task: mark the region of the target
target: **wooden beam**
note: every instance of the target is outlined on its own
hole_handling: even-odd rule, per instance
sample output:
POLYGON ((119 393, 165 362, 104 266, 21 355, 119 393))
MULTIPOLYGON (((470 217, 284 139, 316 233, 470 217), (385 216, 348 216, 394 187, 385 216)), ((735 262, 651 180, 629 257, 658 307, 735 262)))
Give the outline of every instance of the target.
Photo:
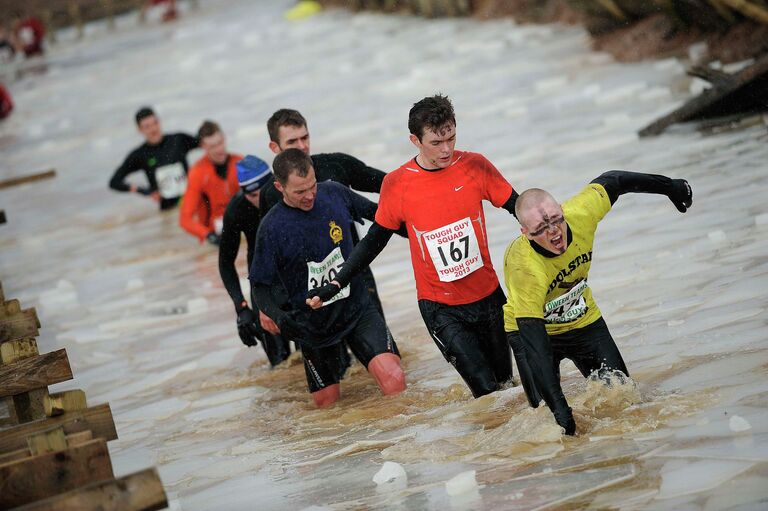
POLYGON ((10 341, 0 344, 0 364, 8 364, 24 358, 27 358, 39 355, 39 350, 35 339, 31 337, 10 341))
POLYGON ((69 435, 87 430, 91 430, 95 438, 103 438, 109 441, 118 438, 110 408, 107 403, 79 411, 69 412, 56 417, 36 421, 0 430, 0 454, 27 447, 26 437, 59 425, 63 426, 65 432, 69 435))
POLYGON ((763 55, 751 65, 732 75, 732 80, 719 80, 720 84, 704 91, 667 115, 663 116, 639 131, 641 137, 657 135, 673 124, 695 120, 738 114, 750 115, 755 112, 768 110, 768 55, 763 55))
POLYGON ((43 387, 12 396, 14 406, 16 411, 17 419, 18 424, 46 418, 47 417, 45 404, 48 397, 48 389, 43 387))
POLYGON ((38 319, 34 308, 24 310, 17 314, 0 318, 0 343, 14 340, 26 337, 37 337, 39 334, 40 323, 38 319))
POLYGON ((46 171, 28 175, 8 179, 0 181, 0 189, 11 187, 31 182, 52 178, 56 176, 56 172, 54 168, 46 171))
POLYGON ((68 449, 65 433, 62 426, 57 426, 46 431, 35 434, 27 438, 28 447, 32 456, 35 456, 51 452, 55 452, 68 449))
POLYGON ((152 511, 166 508, 168 504, 166 495, 156 469, 150 468, 117 479, 95 483, 54 497, 32 503, 17 509, 17 511, 79 511, 87 509, 98 509, 104 511, 152 511))
POLYGON ((0 397, 19 394, 69 380, 73 378, 71 368, 67 357, 66 350, 63 349, 37 356, 19 360, 10 364, 0 365, 0 397))
POLYGON ((15 314, 21 312, 21 308, 20 303, 18 299, 14 299, 10 300, 1 302, 0 307, 0 317, 3 317, 15 314))
MULTIPOLYGON (((94 439, 92 433, 90 430, 76 433, 70 435, 66 435, 66 446, 71 447, 81 445, 94 439)), ((0 454, 0 465, 17 460, 31 457, 30 447, 19 449, 4 454, 0 454)))
POLYGON ((77 389, 52 394, 46 399, 44 404, 45 408, 45 414, 48 416, 54 416, 61 415, 67 412, 72 411, 82 410, 87 408, 87 403, 84 391, 77 389))
POLYGON ((52 452, 0 465, 0 503, 0 508, 19 506, 69 491, 84 485, 113 478, 114 476, 105 439, 101 438, 57 452, 52 452))

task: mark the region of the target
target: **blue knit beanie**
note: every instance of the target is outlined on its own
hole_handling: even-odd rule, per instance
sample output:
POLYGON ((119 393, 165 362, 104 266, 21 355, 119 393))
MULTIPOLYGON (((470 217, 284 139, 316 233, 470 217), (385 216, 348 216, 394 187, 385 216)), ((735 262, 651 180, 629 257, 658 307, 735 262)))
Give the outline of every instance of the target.
POLYGON ((267 163, 258 157, 252 155, 248 155, 236 164, 239 184, 242 190, 246 193, 254 192, 264 186, 269 180, 272 173, 267 163))

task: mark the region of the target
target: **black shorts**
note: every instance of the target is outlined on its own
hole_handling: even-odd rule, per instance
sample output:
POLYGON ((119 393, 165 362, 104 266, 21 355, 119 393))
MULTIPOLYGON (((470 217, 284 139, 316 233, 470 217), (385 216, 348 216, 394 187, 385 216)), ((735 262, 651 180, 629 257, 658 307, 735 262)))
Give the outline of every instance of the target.
POLYGON ((512 379, 512 369, 511 352, 505 336, 502 307, 506 300, 503 292, 499 286, 494 292, 487 297, 476 302, 462 305, 448 305, 426 300, 419 300, 419 308, 429 333, 447 361, 454 365, 476 398, 499 389, 501 385, 512 379))
POLYGON ((529 361, 529 357, 536 356, 524 344, 518 331, 508 332, 507 337, 515 355, 521 380, 531 405, 536 408, 543 397, 540 390, 535 381, 543 376, 534 374, 532 367, 541 366, 551 363, 559 386, 560 364, 563 359, 570 358, 585 378, 597 370, 599 376, 606 371, 618 370, 629 376, 628 370, 603 318, 602 317, 583 328, 575 329, 566 333, 549 336, 551 348, 551 361, 529 361))
POLYGON ((588 377, 593 371, 606 370, 618 370, 629 376, 628 370, 615 342, 604 320, 601 316, 599 319, 585 327, 561 334, 550 336, 553 358, 557 373, 559 376, 559 363, 566 358, 572 360, 583 376, 588 377))
POLYGON ((340 342, 331 346, 320 348, 313 348, 303 345, 302 350, 306 377, 309 390, 312 393, 339 382, 348 364, 348 358, 345 358, 346 346, 348 346, 356 358, 367 368, 369 363, 374 357, 383 353, 392 353, 399 356, 398 348, 388 328, 373 302, 370 302, 358 320, 355 326, 345 338, 346 343, 340 342))

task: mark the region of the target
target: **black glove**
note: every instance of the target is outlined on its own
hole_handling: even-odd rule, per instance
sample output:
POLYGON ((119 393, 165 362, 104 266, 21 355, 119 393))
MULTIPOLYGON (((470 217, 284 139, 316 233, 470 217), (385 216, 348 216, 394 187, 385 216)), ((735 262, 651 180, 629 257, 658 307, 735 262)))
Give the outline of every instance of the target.
POLYGON ((212 245, 217 246, 219 246, 221 237, 214 232, 210 232, 206 237, 206 241, 212 245))
POLYGON ((245 307, 238 312, 237 323, 238 333, 240 338, 244 345, 251 347, 252 346, 256 346, 261 335, 261 330, 258 321, 258 317, 249 307, 245 307))
POLYGON ((295 319, 296 311, 292 311, 281 316, 276 322, 280 330, 280 335, 286 340, 307 339, 309 333, 305 326, 304 326, 295 319))
POLYGON ((672 179, 672 189, 668 195, 668 196, 675 206, 681 213, 685 213, 692 204, 692 190, 689 183, 683 179, 672 179))
POLYGON ((307 296, 310 299, 316 296, 320 298, 324 302, 326 302, 338 294, 342 290, 339 286, 333 283, 330 283, 308 291, 307 296))
POLYGON ((558 424, 565 429, 565 434, 571 436, 575 435, 576 427, 575 421, 573 417, 572 410, 569 406, 564 409, 555 411, 553 413, 558 424))

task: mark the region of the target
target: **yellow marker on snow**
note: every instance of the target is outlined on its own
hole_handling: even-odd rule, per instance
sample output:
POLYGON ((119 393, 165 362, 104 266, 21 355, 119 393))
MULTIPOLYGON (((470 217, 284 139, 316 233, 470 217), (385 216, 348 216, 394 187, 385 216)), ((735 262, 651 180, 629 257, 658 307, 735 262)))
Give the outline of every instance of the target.
POLYGON ((309 17, 321 11, 322 7, 319 2, 312 0, 302 0, 295 6, 285 12, 285 17, 287 20, 294 21, 309 17))

